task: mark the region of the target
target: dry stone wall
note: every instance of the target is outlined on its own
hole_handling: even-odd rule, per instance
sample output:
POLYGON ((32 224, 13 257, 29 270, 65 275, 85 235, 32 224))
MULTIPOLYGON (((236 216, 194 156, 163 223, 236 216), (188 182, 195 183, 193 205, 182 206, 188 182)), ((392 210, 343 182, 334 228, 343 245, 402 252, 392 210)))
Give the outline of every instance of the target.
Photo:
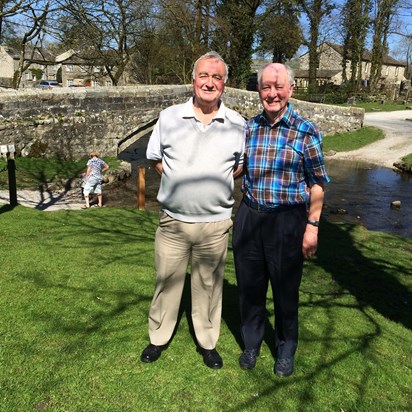
MULTIPOLYGON (((162 109, 174 104, 185 102, 192 94, 191 85, 165 86, 134 86, 99 88, 64 88, 45 91, 41 90, 27 90, 18 91, 6 89, 0 90, 0 143, 14 143, 18 154, 25 156, 56 156, 75 159, 87 156, 91 149, 96 148, 104 155, 117 156, 120 142, 124 143, 125 137, 156 119, 162 109)), ((332 134, 362 127, 364 113, 362 109, 347 108, 309 103, 291 99, 292 103, 298 112, 316 122, 325 134, 332 134)), ((261 111, 261 106, 256 92, 227 88, 223 97, 226 105, 249 117, 261 111)))

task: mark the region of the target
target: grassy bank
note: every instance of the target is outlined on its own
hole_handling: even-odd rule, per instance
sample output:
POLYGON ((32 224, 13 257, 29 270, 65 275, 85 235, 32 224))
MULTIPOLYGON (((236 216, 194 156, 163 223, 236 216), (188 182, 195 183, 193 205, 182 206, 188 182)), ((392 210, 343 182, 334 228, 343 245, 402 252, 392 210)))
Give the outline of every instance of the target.
POLYGON ((153 241, 158 215, 135 210, 110 208, 81 211, 42 212, 19 206, 13 209, 4 205, 0 210, 0 317, 0 368, 1 372, 0 411, 122 411, 288 411, 408 411, 412 401, 412 361, 410 355, 412 344, 411 292, 412 284, 411 252, 412 240, 366 230, 359 226, 331 224, 322 220, 318 257, 306 263, 300 296, 300 344, 297 354, 295 374, 285 380, 273 376, 273 316, 269 317, 268 331, 256 369, 244 372, 238 365, 238 357, 241 352, 236 285, 231 250, 228 259, 225 282, 222 327, 218 348, 224 360, 223 370, 209 370, 196 352, 190 317, 188 285, 185 289, 178 331, 170 346, 155 364, 144 364, 139 361, 140 352, 148 342, 147 314, 154 287, 153 241))
MULTIPOLYGON (((323 141, 323 149, 326 154, 328 151, 345 152, 355 150, 372 143, 385 137, 383 131, 378 128, 370 126, 366 126, 353 132, 339 133, 329 136, 324 136, 323 141)), ((399 159, 409 165, 412 165, 412 154, 409 154, 401 159, 399 159)))
POLYGON ((355 150, 362 147, 384 138, 384 134, 382 130, 375 127, 367 126, 352 132, 342 133, 338 133, 334 135, 330 136, 324 136, 323 143, 323 148, 324 152, 329 152, 327 151, 333 150, 337 152, 355 150))

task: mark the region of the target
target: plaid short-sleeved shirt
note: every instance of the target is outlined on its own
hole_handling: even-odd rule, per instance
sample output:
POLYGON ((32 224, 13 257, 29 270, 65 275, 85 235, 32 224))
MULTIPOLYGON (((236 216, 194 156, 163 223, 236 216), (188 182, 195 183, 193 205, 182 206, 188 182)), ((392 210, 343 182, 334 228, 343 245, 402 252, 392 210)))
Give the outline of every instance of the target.
POLYGON ((268 206, 293 205, 307 202, 309 197, 308 188, 314 184, 330 181, 325 168, 322 149, 322 136, 316 125, 300 116, 293 110, 292 106, 288 104, 287 111, 278 123, 272 126, 268 122, 264 112, 247 121, 246 128, 246 141, 244 165, 245 171, 242 190, 249 199, 268 206))

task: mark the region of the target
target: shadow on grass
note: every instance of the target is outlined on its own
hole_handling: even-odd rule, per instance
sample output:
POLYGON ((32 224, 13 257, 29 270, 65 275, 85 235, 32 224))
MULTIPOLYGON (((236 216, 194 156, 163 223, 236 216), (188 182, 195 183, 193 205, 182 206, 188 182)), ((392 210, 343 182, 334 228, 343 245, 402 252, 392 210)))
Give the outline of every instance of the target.
MULTIPOLYGON (((241 348, 242 342, 240 332, 240 323, 238 303, 238 298, 237 287, 231 284, 225 279, 223 287, 223 295, 222 318, 231 332, 237 343, 241 348)), ((194 343, 197 344, 197 341, 191 316, 191 277, 189 272, 186 276, 178 318, 177 324, 171 340, 172 342, 179 324, 185 314, 190 334, 194 343)))
MULTIPOLYGON (((332 278, 344 289, 350 292, 362 306, 368 305, 373 308, 383 316, 393 321, 400 323, 412 330, 412 318, 410 308, 412 300, 411 291, 396 278, 395 274, 400 273, 412 276, 412 266, 408 268, 392 260, 385 260, 386 254, 379 255, 377 249, 372 252, 377 257, 372 259, 364 255, 361 250, 354 242, 351 233, 356 227, 355 225, 341 225, 333 224, 323 220, 319 236, 319 249, 317 253, 317 264, 327 272, 331 274, 332 278)), ((362 248, 368 248, 365 244, 362 248)))
MULTIPOLYGON (((275 378, 274 385, 262 389, 258 397, 270 398, 285 389, 302 385, 303 390, 299 392, 299 404, 304 405, 313 400, 314 383, 321 374, 347 362, 351 363, 350 358, 355 354, 362 354, 369 359, 375 355, 370 350, 374 341, 382 335, 381 326, 370 311, 370 307, 386 318, 411 329, 412 321, 409 305, 412 301, 411 292, 396 278, 397 272, 412 276, 412 268, 391 259, 385 258, 388 254, 381 254, 375 250, 370 254, 377 257, 372 259, 365 254, 368 247, 367 243, 358 245, 352 232, 358 228, 354 225, 337 225, 322 220, 319 249, 316 260, 306 263, 312 268, 305 267, 304 276, 309 276, 310 292, 301 289, 301 293, 306 295, 301 304, 301 344, 306 346, 297 352, 298 363, 296 373, 287 379, 275 378), (333 312, 338 308, 353 310, 366 322, 367 328, 362 331, 353 330, 353 335, 349 337, 345 332, 342 336, 336 334, 338 320, 333 312), (318 322, 315 314, 311 317, 319 309, 323 310, 327 320, 319 336, 305 329, 305 321, 318 322), (324 270, 336 283, 332 285, 325 283, 326 291, 321 291, 322 280, 318 278, 320 272, 316 266, 324 270), (339 298, 346 294, 353 296, 355 303, 343 303, 339 298), (305 373, 299 372, 299 364, 306 369, 305 373), (337 350, 340 340, 342 343, 341 350, 337 350), (310 362, 305 357, 305 353, 309 354, 310 362)), ((239 346, 243 346, 239 330, 239 317, 230 309, 237 306, 237 292, 236 287, 225 282, 223 316, 239 346)), ((364 401, 365 388, 369 385, 371 377, 371 366, 366 362, 356 370, 356 376, 361 376, 357 396, 358 400, 352 399, 352 403, 361 405, 364 401)), ((274 331, 268 317, 264 339, 274 358, 274 331)), ((252 410, 258 407, 257 400, 250 398, 227 411, 252 410)), ((382 369, 386 368, 385 362, 376 357, 373 361, 378 364, 382 362, 382 369)), ((350 330, 351 319, 347 319, 347 325, 342 329, 350 330)), ((271 302, 266 304, 273 312, 271 302)), ((351 379, 342 375, 343 379, 351 379)), ((409 243, 405 248, 411 248, 409 243)))
MULTIPOLYGON (((348 335, 337 336, 336 329, 340 327, 332 312, 324 328, 319 324, 320 335, 304 332, 301 341, 305 348, 297 354, 316 349, 310 360, 300 359, 296 374, 287 379, 273 378, 272 370, 267 373, 275 381, 263 383, 259 397, 271 398, 284 389, 288 390, 300 384, 303 389, 295 393, 302 405, 313 400, 313 385, 319 375, 338 366, 356 353, 361 353, 365 359, 374 340, 382 334, 380 327, 369 311, 369 306, 387 318, 397 321, 410 328, 411 324, 410 312, 402 301, 411 302, 410 292, 395 277, 396 273, 408 269, 401 265, 385 259, 376 252, 371 253, 377 258, 371 260, 361 251, 368 246, 357 247, 351 232, 355 227, 350 225, 337 225, 322 221, 318 256, 310 265, 321 268, 339 284, 338 294, 350 293, 357 302, 353 304, 341 304, 333 290, 323 293, 315 287, 322 282, 316 278, 316 267, 313 271, 313 296, 301 304, 308 315, 318 308, 324 309, 327 314, 340 305, 354 310, 367 321, 368 330, 362 330, 350 339, 347 345, 348 335), (342 349, 337 349, 342 341, 342 349), (301 365, 306 363, 306 371, 301 365)), ((126 285, 112 288, 95 282, 87 282, 90 286, 72 286, 64 271, 48 276, 38 272, 28 274, 26 269, 21 277, 32 282, 40 289, 51 289, 50 296, 59 296, 62 290, 70 293, 62 302, 77 301, 76 296, 85 295, 78 306, 65 312, 66 318, 60 313, 52 310, 38 315, 55 331, 60 331, 72 337, 63 347, 70 353, 77 356, 80 350, 90 351, 94 348, 93 335, 97 333, 105 334, 113 319, 119 320, 119 328, 129 329, 136 326, 122 322, 122 316, 129 310, 139 310, 139 328, 146 330, 148 311, 153 292, 153 278, 146 275, 145 279, 136 278, 136 282, 144 283, 143 290, 126 285), (89 316, 81 318, 89 304, 88 295, 93 306, 89 316), (109 296, 107 300, 96 299, 104 295, 109 296)), ((131 210, 114 210, 91 210, 91 214, 69 213, 59 213, 53 216, 63 224, 71 223, 72 233, 65 232, 53 238, 53 248, 63 248, 75 256, 77 248, 94 247, 94 260, 103 266, 117 259, 137 273, 136 263, 147 266, 152 265, 152 256, 146 260, 143 255, 153 253, 153 240, 157 222, 157 215, 131 210), (119 247, 108 257, 105 246, 114 242, 119 247), (139 253, 135 248, 125 249, 124 244, 143 244, 139 253), (73 241, 67 242, 71 236, 82 241, 77 245, 73 241)), ((239 316, 237 286, 224 280, 222 317, 239 347, 242 347, 239 316)), ((194 345, 196 341, 191 319, 190 275, 187 275, 179 315, 179 321, 186 315, 194 345)), ((359 365, 358 374, 364 378, 359 385, 357 397, 361 406, 366 389, 370 383, 369 364, 359 365)), ((226 411, 257 410, 257 399, 251 398, 226 411)), ((274 328, 267 319, 265 342, 270 349, 274 348, 274 328)), ((131 332, 125 332, 123 339, 130 339, 131 332)), ((3 206, 0 210, 11 210, 8 206, 3 206)), ((341 376, 349 381, 353 376, 349 376, 341 376)), ((352 399, 352 404, 357 404, 357 399, 352 399)), ((346 319, 349 325, 352 319, 346 319)), ((49 381, 43 384, 48 387, 49 381)))
POLYGON ((6 205, 2 205, 0 208, 0 215, 4 213, 12 211, 12 210, 16 207, 8 204, 6 205))

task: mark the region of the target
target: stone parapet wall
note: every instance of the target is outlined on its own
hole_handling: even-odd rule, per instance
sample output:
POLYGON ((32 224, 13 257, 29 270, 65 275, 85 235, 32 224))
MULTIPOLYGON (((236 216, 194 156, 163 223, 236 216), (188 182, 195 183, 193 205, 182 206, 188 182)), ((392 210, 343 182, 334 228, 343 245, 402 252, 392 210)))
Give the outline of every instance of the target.
POLYGON ((80 158, 88 155, 91 149, 95 148, 105 155, 116 156, 118 152, 118 143, 134 129, 158 117, 159 112, 164 108, 187 100, 192 93, 191 86, 154 86, 83 88, 63 88, 48 90, 29 90, 0 92, 0 142, 14 141, 18 152, 24 156, 35 155, 52 156, 57 154, 63 158, 80 158))
MULTIPOLYGON (((298 114, 309 119, 317 124, 324 135, 333 135, 337 133, 341 133, 356 130, 363 127, 364 113, 364 109, 351 107, 345 107, 314 103, 298 100, 291 98, 290 102, 298 114)), ((224 99, 225 103, 230 107, 238 111, 247 118, 248 118, 262 111, 258 93, 235 89, 227 88, 225 92, 224 99)))
MULTIPOLYGON (((48 90, 29 89, 21 90, 0 90, 0 144, 14 142, 18 153, 24 156, 59 156, 63 158, 80 158, 86 156, 95 147, 104 155, 117 156, 120 142, 124 142, 124 138, 157 118, 161 110, 171 105, 184 102, 192 95, 191 85, 157 86, 137 86, 90 88, 63 88, 48 90)), ((302 102, 291 99, 298 112, 316 122, 325 134, 357 129, 363 125, 363 109, 346 108, 302 102)), ((227 88, 223 98, 227 106, 237 110, 247 118, 262 110, 257 92, 227 88)))

